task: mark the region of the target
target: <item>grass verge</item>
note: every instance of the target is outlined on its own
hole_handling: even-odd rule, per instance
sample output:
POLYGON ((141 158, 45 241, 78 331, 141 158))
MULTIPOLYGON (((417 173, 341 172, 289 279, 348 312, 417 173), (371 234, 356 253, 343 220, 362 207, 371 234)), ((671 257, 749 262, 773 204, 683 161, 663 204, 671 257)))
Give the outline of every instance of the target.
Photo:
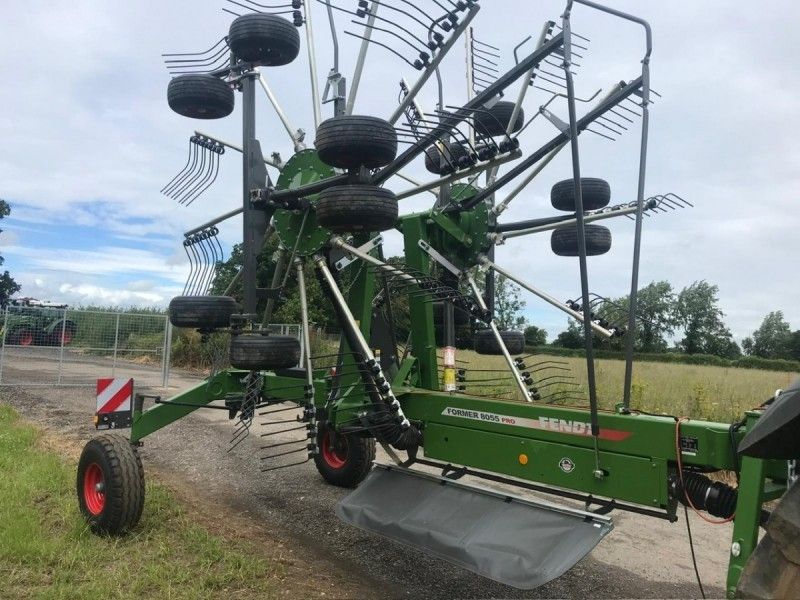
POLYGON ((277 596, 277 583, 283 575, 281 566, 258 557, 256 551, 243 542, 222 539, 190 521, 171 493, 156 483, 148 482, 146 503, 142 522, 133 533, 123 538, 97 537, 87 529, 77 507, 74 466, 53 452, 42 448, 40 432, 23 422, 11 407, 0 405, 0 571, 0 598, 40 598, 123 598, 196 599, 225 597, 230 599, 271 598, 277 596))

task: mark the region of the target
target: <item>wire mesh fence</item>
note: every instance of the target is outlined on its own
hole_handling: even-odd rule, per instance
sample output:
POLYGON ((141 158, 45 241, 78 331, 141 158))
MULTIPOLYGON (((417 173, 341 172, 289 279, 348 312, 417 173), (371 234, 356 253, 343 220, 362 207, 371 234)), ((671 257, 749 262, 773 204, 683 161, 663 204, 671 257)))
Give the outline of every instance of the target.
POLYGON ((99 377, 131 377, 143 385, 164 387, 168 384, 170 363, 171 329, 166 315, 158 313, 140 314, 135 313, 24 306, 8 306, 3 311, 0 357, 0 385, 38 386, 57 385, 80 386, 93 386, 99 377))

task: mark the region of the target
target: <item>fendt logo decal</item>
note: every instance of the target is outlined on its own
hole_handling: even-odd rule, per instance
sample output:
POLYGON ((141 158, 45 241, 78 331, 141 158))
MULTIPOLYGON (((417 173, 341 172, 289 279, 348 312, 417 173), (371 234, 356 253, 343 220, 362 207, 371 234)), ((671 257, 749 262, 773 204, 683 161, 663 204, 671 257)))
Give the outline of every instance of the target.
MULTIPOLYGON (((451 407, 446 407, 441 414, 443 416, 461 418, 509 426, 522 427, 568 434, 572 435, 591 436, 591 423, 581 421, 543 417, 533 419, 451 407)), ((601 428, 599 438, 611 441, 622 441, 631 436, 631 432, 605 428, 601 428)))

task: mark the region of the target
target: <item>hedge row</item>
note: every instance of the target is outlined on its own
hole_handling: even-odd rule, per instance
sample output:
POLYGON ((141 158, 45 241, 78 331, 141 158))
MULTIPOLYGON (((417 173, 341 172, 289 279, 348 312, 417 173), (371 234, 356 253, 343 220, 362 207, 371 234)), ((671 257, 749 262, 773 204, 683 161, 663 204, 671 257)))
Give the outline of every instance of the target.
MULTIPOLYGON (((747 356, 736 359, 727 359, 712 355, 700 354, 686 354, 671 352, 665 353, 635 353, 635 359, 639 361, 712 366, 766 370, 786 372, 800 372, 800 362, 780 359, 767 359, 751 356, 747 356)), ((549 346, 527 346, 526 351, 530 353, 567 357, 585 357, 585 352, 580 349, 573 349, 549 346)), ((595 349, 595 358, 624 360, 624 352, 603 349, 595 349)))

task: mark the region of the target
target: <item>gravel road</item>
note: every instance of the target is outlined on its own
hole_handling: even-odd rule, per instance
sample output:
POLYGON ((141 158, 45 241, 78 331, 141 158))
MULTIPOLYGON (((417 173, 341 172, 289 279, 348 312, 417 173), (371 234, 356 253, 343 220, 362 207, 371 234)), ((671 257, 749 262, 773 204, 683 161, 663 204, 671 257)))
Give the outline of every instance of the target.
MULTIPOLYGON (((232 515, 230 528, 245 528, 269 544, 278 545, 293 557, 290 562, 302 576, 318 578, 325 597, 392 598, 695 598, 699 593, 691 565, 685 525, 619 512, 612 514, 616 529, 588 556, 565 575, 535 590, 524 592, 503 586, 415 551, 341 523, 334 514, 334 505, 347 491, 324 484, 312 463, 262 474, 257 432, 231 452, 227 451, 233 428, 222 411, 201 410, 147 438, 141 452, 146 470, 180 491, 182 496, 192 498, 191 507, 206 521, 232 515)), ((82 443, 95 433, 90 421, 94 408, 94 390, 83 388, 12 388, 0 388, 0 400, 17 408, 27 419, 40 423, 53 432, 82 443)), ((724 597, 724 581, 731 526, 711 526, 692 516, 691 524, 703 579, 708 597, 724 597)), ((170 394, 197 381, 190 376, 173 373, 170 394)))

